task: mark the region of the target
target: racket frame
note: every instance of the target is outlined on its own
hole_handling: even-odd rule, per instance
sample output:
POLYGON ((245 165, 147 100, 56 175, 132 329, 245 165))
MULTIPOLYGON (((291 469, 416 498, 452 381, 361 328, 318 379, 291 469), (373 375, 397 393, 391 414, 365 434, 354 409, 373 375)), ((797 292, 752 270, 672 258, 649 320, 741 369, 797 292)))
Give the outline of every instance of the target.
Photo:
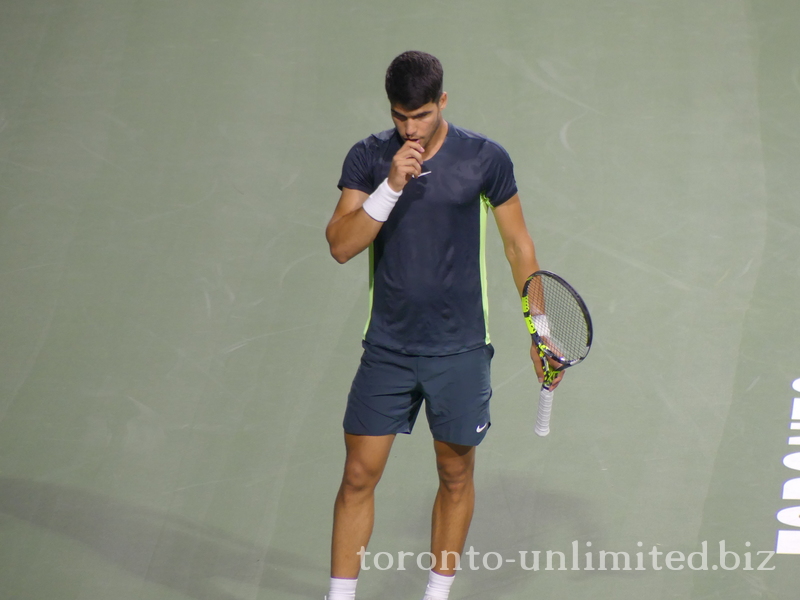
MULTIPOLYGON (((552 384, 558 373, 579 363, 586 358, 591 347, 593 336, 593 328, 590 315, 585 303, 576 290, 561 277, 554 273, 544 270, 539 270, 528 277, 524 284, 522 294, 522 308, 526 323, 533 342, 537 348, 544 374, 539 403, 535 432, 542 437, 549 434, 549 425, 553 396, 552 384), (576 359, 570 360, 556 354, 544 343, 535 326, 528 297, 528 289, 534 279, 541 276, 549 277, 555 280, 571 294, 582 312, 587 326, 587 338, 586 349, 582 356, 576 359), (553 367, 550 363, 550 358, 559 363, 559 367, 553 367)), ((540 314, 546 315, 546 311, 540 314)))
POLYGON ((553 383, 552 380, 558 372, 579 363, 585 359, 591 347, 593 338, 593 327, 589 311, 584 301, 574 288, 560 276, 550 271, 540 269, 528 277, 523 285, 522 298, 522 308, 525 321, 534 343, 538 349, 546 371, 554 371, 549 383, 553 383), (532 281, 538 276, 544 276, 554 279, 567 290, 574 299, 581 310, 587 326, 587 335, 586 350, 581 357, 571 360, 559 355, 554 352, 544 343, 535 326, 533 316, 530 310, 530 304, 528 298, 528 290, 532 281), (560 364, 560 367, 551 367, 545 357, 551 358, 560 364))

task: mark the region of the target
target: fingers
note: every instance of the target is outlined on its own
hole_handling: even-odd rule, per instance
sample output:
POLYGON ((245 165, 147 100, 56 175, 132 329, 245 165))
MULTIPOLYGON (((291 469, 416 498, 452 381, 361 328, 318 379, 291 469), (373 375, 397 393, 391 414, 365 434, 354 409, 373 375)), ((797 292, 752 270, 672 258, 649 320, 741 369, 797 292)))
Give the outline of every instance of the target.
POLYGON ((413 149, 417 151, 420 155, 424 153, 424 147, 418 141, 412 140, 407 140, 403 147, 408 147, 413 149))
MULTIPOLYGON (((544 370, 542 364, 542 360, 539 354, 537 346, 533 344, 530 351, 532 361, 539 383, 544 383, 544 370)), ((552 390, 556 388, 563 378, 564 374, 564 370, 557 372, 552 383, 548 387, 552 390)), ((547 357, 548 363, 551 370, 555 371, 563 366, 561 363, 554 359, 547 357)))
POLYGON ((411 141, 407 141, 396 154, 393 160, 393 166, 408 176, 418 176, 422 171, 423 158, 424 148, 417 142, 411 141))
POLYGON ((550 390, 554 390, 559 384, 563 378, 564 372, 565 371, 561 371, 559 372, 558 372, 554 380, 550 386, 549 385, 550 390))
POLYGON ((544 372, 540 356, 537 349, 535 345, 531 347, 531 358, 539 383, 543 383, 544 377, 544 372))
POLYGON ((417 142, 409 140, 400 148, 393 158, 389 176, 389 185, 396 191, 401 191, 412 177, 416 177, 420 175, 422 170, 424 147, 417 142))
POLYGON ((559 362, 554 359, 548 357, 548 363, 551 369, 557 373, 553 381, 548 388, 553 391, 559 384, 563 378, 564 374, 564 370, 558 371, 555 370, 562 368, 563 364, 559 362))

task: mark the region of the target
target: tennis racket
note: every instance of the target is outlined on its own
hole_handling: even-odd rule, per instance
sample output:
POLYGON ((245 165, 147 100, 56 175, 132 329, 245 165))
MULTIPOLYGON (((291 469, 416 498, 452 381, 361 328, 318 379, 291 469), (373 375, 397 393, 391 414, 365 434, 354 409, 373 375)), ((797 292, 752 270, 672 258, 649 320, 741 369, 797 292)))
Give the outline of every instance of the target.
POLYGON ((544 379, 540 393, 535 431, 540 437, 549 434, 553 395, 550 387, 559 372, 580 362, 587 356, 591 346, 593 334, 591 318, 584 302, 577 292, 563 278, 549 271, 540 270, 531 275, 525 282, 522 295, 522 309, 533 343, 537 346, 544 373, 544 379))

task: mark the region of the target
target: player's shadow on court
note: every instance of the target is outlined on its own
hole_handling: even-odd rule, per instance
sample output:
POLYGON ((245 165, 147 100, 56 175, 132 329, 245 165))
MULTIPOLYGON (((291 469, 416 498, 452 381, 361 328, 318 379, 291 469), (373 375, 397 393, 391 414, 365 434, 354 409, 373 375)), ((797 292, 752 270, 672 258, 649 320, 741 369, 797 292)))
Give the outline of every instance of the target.
MULTIPOLYGON (((470 558, 465 554, 461 560, 462 571, 456 583, 462 598, 500 598, 514 596, 522 590, 530 590, 531 578, 552 576, 576 579, 603 576, 639 576, 637 572, 617 571, 572 571, 572 542, 578 539, 582 558, 586 541, 591 541, 594 548, 605 548, 606 532, 592 515, 593 505, 590 498, 541 489, 530 475, 518 472, 496 471, 476 476, 476 507, 466 545, 465 552, 472 547, 480 554, 473 558, 477 570, 470 570, 470 558), (546 571, 546 550, 561 551, 565 556, 565 571, 546 571), (527 571, 520 566, 520 552, 526 553, 526 565, 532 568, 533 552, 540 551, 540 571, 527 571), (498 555, 504 559, 515 559, 514 564, 506 564, 494 571, 498 555), (485 565, 483 556, 493 552, 498 554, 491 557, 485 565)), ((404 571, 390 570, 372 576, 386 582, 388 589, 417 590, 425 583, 415 566, 404 571)), ((423 540, 427 534, 429 502, 420 498, 419 521, 413 524, 403 523, 404 533, 413 527, 416 538, 423 540)), ((561 565, 556 558, 553 568, 557 569, 561 565)))
POLYGON ((105 560, 135 576, 180 592, 198 600, 235 600, 240 597, 224 590, 225 586, 250 586, 288 592, 302 596, 315 597, 319 595, 319 587, 295 579, 285 573, 287 569, 310 570, 309 580, 320 580, 319 566, 295 554, 264 549, 220 530, 198 522, 79 489, 22 479, 0 477, 0 513, 81 542, 105 560))
MULTIPOLYGON (((527 587, 530 578, 558 575, 571 579, 585 579, 595 577, 639 577, 639 572, 607 570, 573 570, 573 542, 578 542, 579 566, 584 567, 585 542, 592 542, 591 550, 606 549, 607 534, 602 524, 593 516, 594 506, 590 496, 578 496, 540 489, 530 476, 516 472, 499 471, 483 477, 479 484, 483 491, 477 505, 467 544, 483 554, 477 561, 480 568, 475 579, 477 584, 475 594, 466 594, 464 598, 485 597, 485 590, 493 590, 498 594, 512 593, 515 589, 527 587), (490 570, 485 567, 482 558, 487 552, 496 552, 504 558, 516 561, 497 570, 490 570), (545 557, 548 550, 564 553, 564 570, 546 571, 548 565, 545 557), (520 565, 520 553, 525 553, 528 569, 533 567, 533 553, 537 549, 540 553, 539 571, 525 570, 520 565)), ((552 570, 563 566, 558 557, 551 562, 552 570)), ((496 561, 492 560, 489 567, 496 567, 496 561)), ((462 560, 462 568, 468 564, 462 560)))

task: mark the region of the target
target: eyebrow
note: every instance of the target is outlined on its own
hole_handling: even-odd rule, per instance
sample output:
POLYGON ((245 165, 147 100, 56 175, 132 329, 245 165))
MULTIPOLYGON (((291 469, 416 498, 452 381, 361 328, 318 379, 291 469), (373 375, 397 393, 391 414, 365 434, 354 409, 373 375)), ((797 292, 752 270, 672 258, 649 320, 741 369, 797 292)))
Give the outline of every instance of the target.
POLYGON ((400 113, 394 109, 391 109, 391 113, 396 117, 402 120, 409 119, 416 119, 421 118, 427 116, 433 112, 430 110, 421 112, 414 114, 407 115, 400 113))

